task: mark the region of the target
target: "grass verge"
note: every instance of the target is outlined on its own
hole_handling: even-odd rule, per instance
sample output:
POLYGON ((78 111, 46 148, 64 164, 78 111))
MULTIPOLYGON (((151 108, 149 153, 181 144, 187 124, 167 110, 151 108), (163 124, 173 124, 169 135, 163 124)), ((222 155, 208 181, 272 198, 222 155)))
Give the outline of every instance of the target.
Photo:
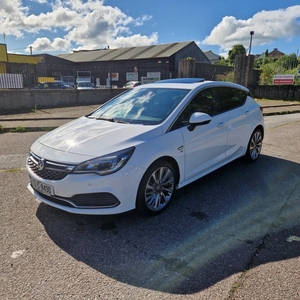
POLYGON ((16 133, 20 133, 28 131, 27 130, 25 127, 21 126, 17 126, 15 129, 11 129, 10 132, 16 133))

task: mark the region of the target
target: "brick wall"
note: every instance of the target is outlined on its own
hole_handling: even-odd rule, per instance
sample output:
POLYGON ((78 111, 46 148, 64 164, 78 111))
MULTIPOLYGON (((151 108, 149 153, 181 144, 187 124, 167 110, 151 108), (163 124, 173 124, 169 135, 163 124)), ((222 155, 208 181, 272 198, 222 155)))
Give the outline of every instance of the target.
POLYGON ((40 109, 62 107, 91 105, 98 104, 103 104, 103 103, 124 91, 124 89, 106 89, 84 90, 23 90, 0 90, 0 115, 25 112, 29 112, 34 108, 40 109))
MULTIPOLYGON (((94 90, 33 90, 0 90, 0 115, 25 112, 29 112, 35 108, 40 109, 62 107, 82 106, 87 105, 102 104, 124 91, 124 89, 98 89, 94 90)), ((285 85, 279 86, 263 86, 255 85, 249 87, 254 97, 259 99, 263 98, 267 99, 284 100, 296 100, 300 101, 300 86, 285 85)))

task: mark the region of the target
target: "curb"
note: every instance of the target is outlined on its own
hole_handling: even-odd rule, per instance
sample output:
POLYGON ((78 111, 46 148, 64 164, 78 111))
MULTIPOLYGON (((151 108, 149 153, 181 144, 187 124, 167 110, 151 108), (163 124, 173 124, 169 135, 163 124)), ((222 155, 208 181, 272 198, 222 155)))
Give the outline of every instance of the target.
POLYGON ((37 121, 54 120, 73 120, 77 118, 78 117, 46 117, 44 118, 0 118, 0 122, 3 121, 7 122, 24 121, 37 121))
POLYGON ((60 126, 53 127, 55 126, 48 126, 50 127, 44 126, 40 126, 42 127, 22 127, 22 130, 18 130, 18 128, 16 127, 4 127, 1 129, 0 127, 0 134, 7 133, 17 133, 34 132, 46 132, 50 131, 59 127, 60 126))
POLYGON ((287 111, 275 112, 263 113, 264 116, 268 116, 281 115, 289 114, 300 113, 300 110, 295 110, 291 111, 287 111))

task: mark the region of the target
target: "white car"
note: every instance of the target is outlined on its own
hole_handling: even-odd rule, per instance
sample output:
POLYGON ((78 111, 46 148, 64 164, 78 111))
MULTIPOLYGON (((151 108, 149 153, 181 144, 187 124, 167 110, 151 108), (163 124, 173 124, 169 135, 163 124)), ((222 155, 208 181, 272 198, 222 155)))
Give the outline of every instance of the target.
POLYGON ((135 209, 144 214, 154 215, 164 210, 170 202, 175 190, 188 184, 238 158, 243 156, 250 162, 256 161, 260 154, 264 132, 264 123, 261 106, 252 98, 248 89, 237 84, 184 78, 184 79, 163 80, 152 84, 138 86, 119 95, 89 114, 62 126, 40 137, 31 147, 26 166, 30 179, 28 189, 36 198, 47 204, 71 213, 103 215, 121 213, 135 209))
POLYGON ((126 83, 123 87, 124 88, 132 88, 137 86, 141 84, 140 83, 139 81, 130 81, 126 83))

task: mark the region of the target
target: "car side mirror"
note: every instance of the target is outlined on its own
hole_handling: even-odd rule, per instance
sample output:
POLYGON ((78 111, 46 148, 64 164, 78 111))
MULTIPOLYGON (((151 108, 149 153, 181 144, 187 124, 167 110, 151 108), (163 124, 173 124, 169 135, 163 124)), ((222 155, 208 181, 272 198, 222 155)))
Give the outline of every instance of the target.
POLYGON ((197 112, 196 112, 192 114, 189 120, 190 125, 188 126, 188 130, 191 131, 193 131, 197 125, 198 126, 205 125, 211 122, 212 118, 211 116, 205 113, 197 112))

